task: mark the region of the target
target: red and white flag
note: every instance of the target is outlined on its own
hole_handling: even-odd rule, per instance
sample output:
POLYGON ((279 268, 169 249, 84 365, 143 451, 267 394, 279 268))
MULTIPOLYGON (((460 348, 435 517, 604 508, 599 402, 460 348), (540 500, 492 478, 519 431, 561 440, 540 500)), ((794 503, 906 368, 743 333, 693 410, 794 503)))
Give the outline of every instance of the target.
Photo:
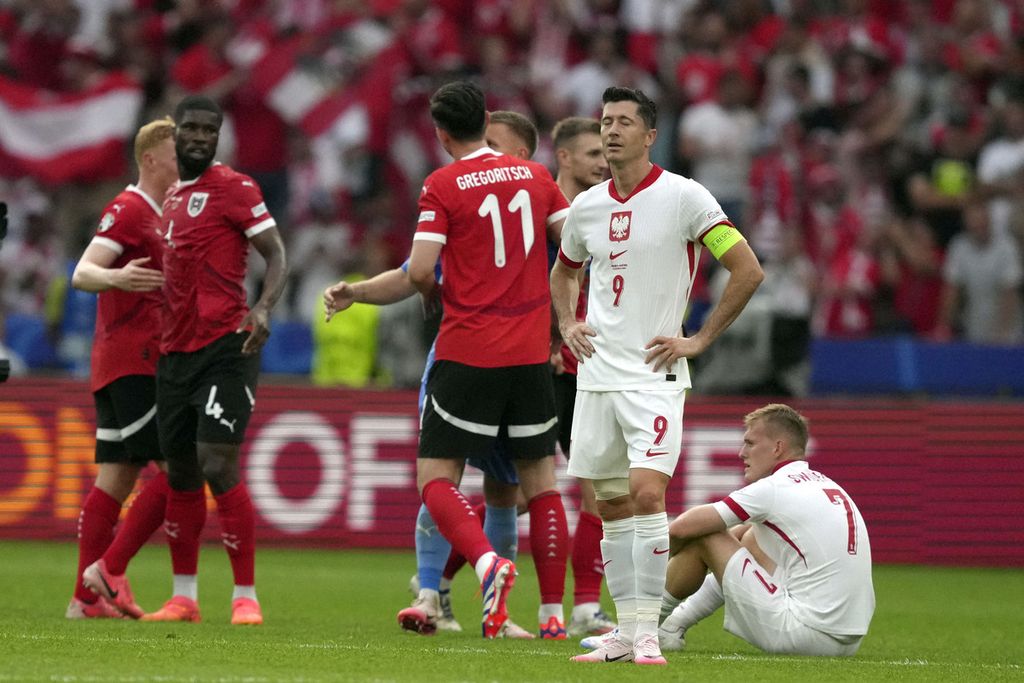
POLYGON ((332 85, 316 75, 315 69, 306 68, 303 62, 310 43, 308 38, 300 36, 270 47, 253 66, 250 83, 261 95, 265 103, 289 124, 300 125, 307 114, 318 106, 328 95, 332 85))
POLYGON ((127 158, 126 147, 134 137, 144 94, 139 85, 123 73, 112 73, 86 92, 61 93, 28 86, 0 76, 0 176, 10 177, 33 176, 43 183, 54 184, 119 176, 124 172, 127 158))

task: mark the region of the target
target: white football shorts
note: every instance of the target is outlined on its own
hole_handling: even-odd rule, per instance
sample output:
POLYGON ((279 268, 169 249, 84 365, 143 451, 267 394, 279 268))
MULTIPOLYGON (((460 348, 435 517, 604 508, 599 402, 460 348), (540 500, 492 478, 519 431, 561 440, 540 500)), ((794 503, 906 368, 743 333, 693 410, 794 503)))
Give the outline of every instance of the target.
POLYGON ((805 625, 796 618, 793 609, 793 601, 781 581, 776 580, 763 568, 746 548, 741 548, 728 561, 723 576, 723 590, 725 605, 724 629, 768 653, 793 654, 812 656, 852 656, 859 648, 862 636, 835 637, 805 625))
POLYGON ((680 456, 682 437, 685 389, 676 390, 598 391, 577 390, 571 435, 571 456, 567 473, 576 477, 595 480, 602 479, 628 478, 630 468, 648 468, 672 476, 680 456))

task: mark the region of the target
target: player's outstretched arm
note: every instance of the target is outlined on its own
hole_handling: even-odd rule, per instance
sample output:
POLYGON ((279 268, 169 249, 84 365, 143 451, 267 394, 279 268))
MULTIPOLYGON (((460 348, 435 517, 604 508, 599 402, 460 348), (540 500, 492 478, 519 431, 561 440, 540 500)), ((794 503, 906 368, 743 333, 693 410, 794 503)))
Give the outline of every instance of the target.
POLYGON ((102 244, 91 243, 85 250, 72 275, 72 286, 79 290, 96 293, 114 288, 132 292, 146 292, 160 289, 164 283, 162 271, 145 267, 150 261, 149 257, 134 259, 121 268, 110 268, 118 256, 117 252, 102 244))
POLYGON ((375 305, 385 305, 395 303, 416 294, 416 290, 405 271, 400 268, 395 268, 360 282, 350 283, 343 280, 325 289, 324 298, 326 321, 330 321, 335 314, 345 310, 355 303, 363 303, 375 305))
POLYGON ((427 239, 415 239, 413 245, 409 261, 408 276, 411 283, 420 294, 423 300, 424 311, 429 317, 439 306, 440 287, 435 275, 435 268, 443 245, 439 242, 427 239))
POLYGON ((249 355, 255 353, 262 347, 270 333, 270 313, 283 291, 287 276, 287 266, 285 250, 280 234, 276 227, 272 227, 252 237, 250 241, 266 262, 266 271, 262 293, 259 299, 239 325, 238 332, 251 327, 250 333, 242 347, 242 354, 249 355))

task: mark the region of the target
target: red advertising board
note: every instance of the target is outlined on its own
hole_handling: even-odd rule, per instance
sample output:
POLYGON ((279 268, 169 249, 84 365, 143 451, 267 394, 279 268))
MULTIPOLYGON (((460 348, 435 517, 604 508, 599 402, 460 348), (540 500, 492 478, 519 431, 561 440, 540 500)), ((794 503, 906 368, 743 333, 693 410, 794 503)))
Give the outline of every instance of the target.
MULTIPOLYGON (((1018 520, 1024 505, 1024 407, 1017 403, 855 399, 794 401, 812 422, 811 465, 841 483, 858 503, 868 525, 876 562, 1024 566, 1024 534, 1018 520)), ((257 510, 260 542, 328 547, 411 547, 418 498, 415 489, 416 397, 413 392, 340 390, 263 384, 243 449, 246 477, 257 510)), ((0 538, 73 539, 79 507, 96 471, 92 462, 95 431, 91 396, 84 383, 70 380, 17 379, 0 386, 0 538)), ((668 494, 669 513, 673 515, 692 505, 719 499, 742 484, 737 456, 742 434, 742 415, 764 403, 762 399, 690 397, 687 403, 682 457, 668 494)), ((559 477, 573 529, 576 513, 576 491, 559 455, 559 477)), ((466 489, 479 496, 481 475, 467 467, 466 489)), ((215 514, 206 528, 210 539, 218 538, 215 514)))

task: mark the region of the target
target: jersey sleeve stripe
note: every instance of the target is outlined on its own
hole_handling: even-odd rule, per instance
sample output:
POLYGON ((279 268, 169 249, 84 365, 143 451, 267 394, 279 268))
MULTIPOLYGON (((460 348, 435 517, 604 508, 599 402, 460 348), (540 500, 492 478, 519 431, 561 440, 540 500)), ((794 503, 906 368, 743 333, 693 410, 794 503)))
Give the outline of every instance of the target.
POLYGON ((264 231, 271 228, 276 227, 276 221, 271 217, 270 217, 247 229, 244 234, 245 234, 247 238, 251 238, 264 231))
POLYGON ((446 244, 447 236, 439 233, 425 232, 418 232, 413 237, 414 241, 419 240, 437 242, 442 244, 446 244))
POLYGON ((742 506, 730 497, 727 497, 722 500, 736 516, 742 521, 749 520, 750 516, 742 506))
POLYGON ((582 261, 577 262, 569 258, 560 248, 558 254, 559 260, 569 267, 575 269, 580 269, 583 265, 582 261))
POLYGON ((123 254, 124 248, 121 244, 109 238, 100 236, 94 236, 91 242, 92 243, 101 245, 113 251, 119 255, 123 254))
POLYGON ((549 215, 547 219, 547 225, 553 224, 565 218, 568 214, 570 208, 564 208, 549 215))

